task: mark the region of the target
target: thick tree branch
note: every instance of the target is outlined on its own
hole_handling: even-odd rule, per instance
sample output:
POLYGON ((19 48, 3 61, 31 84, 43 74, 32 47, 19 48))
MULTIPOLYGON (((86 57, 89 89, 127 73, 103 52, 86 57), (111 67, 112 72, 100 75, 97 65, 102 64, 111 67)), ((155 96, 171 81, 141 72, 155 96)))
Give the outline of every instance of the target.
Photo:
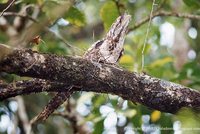
POLYGON ((11 97, 14 97, 18 95, 24 95, 32 93, 47 92, 56 92, 63 91, 67 92, 67 88, 69 88, 70 87, 66 84, 55 82, 48 81, 40 79, 31 79, 33 80, 19 81, 15 83, 7 84, 0 82, 0 101, 4 100, 11 97))
MULTIPOLYGON (((137 102, 152 108, 165 112, 176 113, 181 107, 200 108, 200 93, 192 89, 173 83, 169 82, 159 79, 148 76, 148 75, 129 72, 118 68, 114 66, 96 63, 92 63, 84 59, 76 57, 70 57, 58 56, 50 54, 42 54, 29 50, 16 50, 0 62, 0 71, 2 72, 13 73, 22 76, 27 76, 31 77, 44 79, 60 83, 64 83, 68 86, 74 85, 80 87, 75 90, 87 91, 91 91, 101 93, 105 93, 114 94, 120 96, 125 99, 129 100, 133 102, 137 102)), ((17 88, 19 86, 4 85, 0 84, 0 90, 5 94, 12 94, 11 96, 19 95, 11 93, 9 90, 17 88)), ((51 85, 48 89, 60 92, 61 91, 51 85)), ((23 90, 22 94, 27 92, 24 84, 24 88, 17 90, 23 90)), ((34 89, 38 89, 42 90, 42 88, 37 88, 37 85, 31 92, 37 92, 34 89)))

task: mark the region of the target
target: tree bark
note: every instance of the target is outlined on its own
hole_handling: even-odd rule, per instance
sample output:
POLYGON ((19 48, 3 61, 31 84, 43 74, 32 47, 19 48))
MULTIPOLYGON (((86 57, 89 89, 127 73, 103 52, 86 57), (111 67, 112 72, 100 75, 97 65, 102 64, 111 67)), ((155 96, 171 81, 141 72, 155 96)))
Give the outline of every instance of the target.
POLYGON ((20 76, 26 76, 34 78, 38 78, 36 79, 16 82, 16 84, 8 84, 0 83, 0 100, 4 100, 4 99, 18 95, 28 94, 38 92, 52 92, 50 91, 59 92, 68 92, 69 86, 75 86, 72 90, 77 91, 90 91, 100 93, 114 94, 131 101, 140 103, 151 108, 159 110, 164 112, 175 113, 183 107, 196 108, 200 108, 200 92, 193 89, 189 88, 170 82, 149 76, 150 75, 136 73, 127 71, 112 65, 103 64, 91 62, 82 58, 77 57, 63 56, 59 56, 51 54, 43 54, 30 50, 14 50, 13 52, 0 61, 0 72, 14 73, 20 76))

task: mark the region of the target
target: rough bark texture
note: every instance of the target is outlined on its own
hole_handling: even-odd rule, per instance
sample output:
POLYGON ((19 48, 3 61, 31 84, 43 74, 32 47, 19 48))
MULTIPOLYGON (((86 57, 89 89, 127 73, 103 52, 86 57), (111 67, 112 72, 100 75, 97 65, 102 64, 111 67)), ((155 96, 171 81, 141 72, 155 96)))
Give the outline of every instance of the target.
POLYGON ((9 84, 11 85, 0 83, 0 99, 2 100, 9 97, 14 96, 21 94, 29 94, 35 92, 49 91, 62 92, 70 88, 68 86, 75 86, 78 88, 73 88, 74 91, 91 91, 99 93, 105 93, 114 94, 120 96, 125 99, 129 100, 133 102, 137 102, 152 108, 165 112, 173 113, 177 112, 180 108, 184 107, 199 108, 200 106, 200 93, 192 89, 173 83, 149 76, 145 74, 141 74, 129 72, 111 65, 102 64, 96 63, 92 63, 84 59, 76 57, 70 57, 58 56, 50 54, 42 54, 29 50, 16 50, 0 62, 0 72, 13 73, 22 76, 27 76, 35 78, 46 79, 44 80, 35 79, 36 83, 29 81, 25 81, 17 82, 16 85, 9 84), (31 86, 33 88, 27 88, 31 86))
POLYGON ((2 82, 0 82, 0 101, 2 101, 8 98, 23 94, 24 95, 32 93, 45 92, 57 91, 58 92, 62 90, 67 91, 66 89, 67 85, 65 84, 60 83, 56 82, 47 81, 42 79, 33 79, 31 80, 23 81, 19 81, 13 84, 14 83, 8 84, 6 84, 2 82))
POLYGON ((50 114, 54 112, 54 110, 58 108, 60 105, 60 104, 64 103, 64 100, 65 102, 67 97, 68 99, 71 94, 68 90, 68 92, 58 93, 53 97, 45 107, 43 111, 41 113, 31 120, 31 124, 34 124, 41 120, 41 121, 45 121, 50 115, 50 114))

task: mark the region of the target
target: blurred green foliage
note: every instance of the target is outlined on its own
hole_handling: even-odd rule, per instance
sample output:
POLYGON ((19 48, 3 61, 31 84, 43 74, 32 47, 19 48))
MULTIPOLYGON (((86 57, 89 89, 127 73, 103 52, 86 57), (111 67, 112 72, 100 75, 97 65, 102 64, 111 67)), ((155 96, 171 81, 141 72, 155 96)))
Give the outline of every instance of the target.
POLYGON ((75 7, 71 7, 64 18, 66 18, 66 20, 70 22, 72 24, 74 24, 78 26, 84 26, 86 24, 86 20, 84 14, 75 7))
POLYGON ((104 24, 104 27, 106 31, 108 31, 113 22, 114 22, 119 15, 119 12, 115 3, 116 2, 110 1, 106 2, 105 2, 101 9, 100 14, 101 17, 104 24))
POLYGON ((7 3, 9 1, 7 0, 0 0, 0 3, 7 3))
POLYGON ((183 0, 186 5, 190 7, 192 7, 199 8, 200 6, 200 1, 196 0, 183 0))
MULTIPOLYGON (((63 19, 55 20, 48 26, 51 32, 43 30, 41 33, 38 33, 43 41, 39 45, 33 44, 30 45, 33 50, 48 53, 52 53, 60 55, 82 55, 91 45, 95 41, 103 37, 109 28, 122 11, 126 12, 132 15, 131 27, 145 17, 149 16, 152 4, 152 1, 146 0, 119 0, 119 4, 115 2, 118 0, 76 0, 74 6, 70 8, 68 12, 64 14, 63 19), (67 41, 66 43, 63 39, 67 41)), ((177 115, 170 114, 151 109, 139 104, 130 102, 120 102, 119 97, 105 94, 85 93, 79 92, 70 97, 75 101, 76 109, 83 118, 82 124, 90 124, 89 127, 94 134, 106 134, 110 132, 123 133, 133 131, 140 133, 177 133, 181 131, 185 133, 199 133, 200 131, 182 131, 185 129, 199 128, 200 121, 199 116, 199 111, 192 111, 188 109, 180 110, 177 115), (117 123, 109 129, 105 126, 113 123, 115 119, 111 120, 109 124, 105 124, 105 121, 110 113, 115 113, 117 116, 117 123), (120 125, 121 115, 125 118, 120 125), (109 112, 105 115, 107 109, 109 112), (149 127, 155 129, 146 129, 149 127)), ((155 77, 175 82, 196 89, 200 89, 200 66, 199 62, 200 58, 199 54, 200 50, 199 44, 200 38, 200 21, 184 19, 173 17, 164 17, 160 16, 153 19, 150 29, 147 45, 145 51, 145 67, 143 71, 155 77), (172 33, 171 28, 166 35, 170 36, 174 34, 173 44, 162 44, 161 42, 163 35, 161 28, 166 22, 172 25, 176 30, 180 29, 184 31, 183 33, 172 33), (186 53, 185 57, 186 61, 180 68, 176 68, 176 64, 181 63, 175 60, 182 58, 182 53, 186 53), (174 48, 181 43, 186 43, 188 48, 179 47, 181 53, 175 53, 174 48), (192 26, 197 32, 197 36, 193 38, 187 33, 192 26), (175 44, 177 35, 175 34, 181 34, 181 38, 187 39, 186 41, 182 39, 179 44, 175 44), (193 53, 193 57, 189 57, 191 49, 193 53), (189 26, 185 27, 185 24, 189 22, 189 26)), ((138 28, 128 33, 125 43, 125 47, 124 55, 120 60, 119 65, 130 71, 141 72, 141 55, 147 27, 147 22, 138 28)), ((156 4, 154 7, 154 12, 159 8, 168 11, 183 13, 199 14, 200 0, 156 0, 156 4)), ((69 120, 55 116, 51 116, 46 123, 39 125, 33 129, 37 133, 46 133, 50 134, 61 133, 71 134, 73 130, 69 120)), ((48 94, 36 94, 23 97, 25 101, 26 109, 30 120, 32 118, 39 113, 52 96, 52 94, 48 94)), ((25 5, 31 4, 41 6, 41 11, 38 18, 48 17, 49 13, 55 6, 59 6, 63 1, 49 0, 22 0, 15 3, 17 8, 12 10, 17 12, 25 5)), ((9 100, 0 103, 0 123, 2 116, 10 112, 9 108, 9 100)), ((0 34, 0 39, 1 43, 9 43, 14 37, 7 34, 2 27, 0 34)), ((10 82, 16 80, 16 76, 1 73, 0 78, 10 82)), ((13 25, 13 16, 8 16, 9 25, 13 25)), ((1 4, 6 3, 6 0, 0 0, 1 4)), ((13 116, 18 114, 15 112, 11 112, 13 116)), ((0 129, 0 133, 7 133, 0 129)), ((165 41, 170 39, 164 37, 165 41)), ((61 112, 64 106, 61 106, 61 112)), ((20 32, 16 34, 22 34, 20 32)))

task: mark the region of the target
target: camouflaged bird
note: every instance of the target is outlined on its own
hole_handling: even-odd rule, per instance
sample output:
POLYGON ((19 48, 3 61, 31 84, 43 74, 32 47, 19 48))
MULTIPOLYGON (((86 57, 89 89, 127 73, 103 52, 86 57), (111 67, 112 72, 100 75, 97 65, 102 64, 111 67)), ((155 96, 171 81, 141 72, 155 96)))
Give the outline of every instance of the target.
POLYGON ((96 62, 105 63, 115 63, 119 60, 123 53, 123 46, 126 34, 128 29, 128 25, 131 19, 131 16, 126 14, 119 16, 116 20, 112 25, 109 31, 105 37, 101 40, 99 40, 92 45, 84 55, 83 58, 96 62))
MULTIPOLYGON (((110 63, 112 64, 117 62, 122 55, 123 51, 123 46, 127 30, 128 30, 128 25, 131 19, 131 16, 126 14, 120 16, 115 20, 117 21, 113 23, 109 31, 105 37, 105 38, 94 43, 88 50, 84 55, 83 58, 87 59, 93 62, 110 63)), ((31 120, 31 124, 33 124, 39 121, 43 121, 47 119, 51 113, 53 113, 55 109, 57 109, 63 102, 67 100, 67 99, 71 93, 70 88, 69 92, 64 93, 57 93, 48 104, 40 114, 33 119, 31 120)), ((74 87, 69 87, 72 88, 74 87)))

